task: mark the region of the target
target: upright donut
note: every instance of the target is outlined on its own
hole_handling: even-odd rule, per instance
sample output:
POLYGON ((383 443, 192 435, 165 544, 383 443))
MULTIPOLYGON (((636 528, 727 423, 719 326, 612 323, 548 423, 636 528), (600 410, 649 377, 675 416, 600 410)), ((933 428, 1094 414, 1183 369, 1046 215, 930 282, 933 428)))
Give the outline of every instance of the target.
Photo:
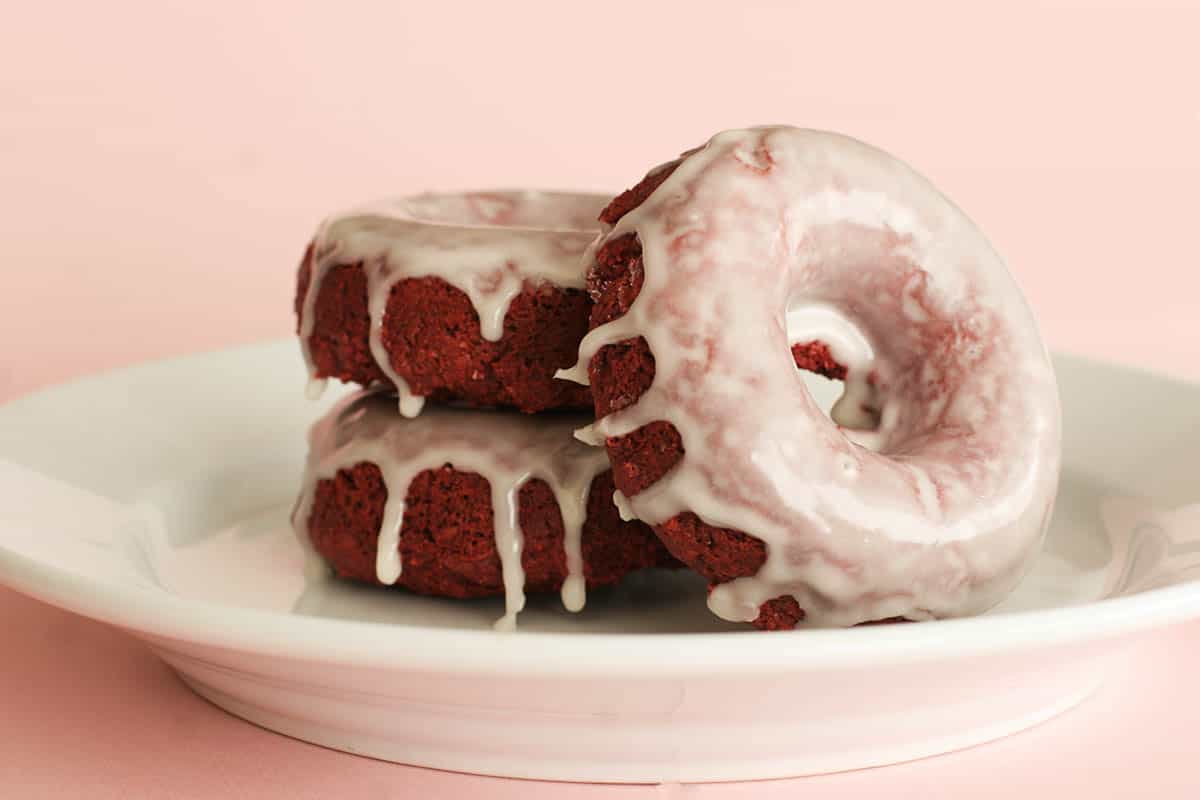
POLYGON ((419 195, 381 203, 334 216, 324 221, 308 248, 299 271, 295 306, 302 348, 314 393, 328 376, 361 385, 391 384, 398 392, 400 411, 410 417, 419 413, 425 400, 517 408, 528 413, 553 408, 591 408, 587 389, 553 378, 556 370, 573 362, 580 339, 586 333, 589 307, 579 258, 599 229, 595 220, 606 199, 597 195, 527 191, 419 195))
POLYGON ((990 608, 1015 586, 1042 541, 1055 496, 1060 458, 1060 411, 1054 374, 1029 308, 990 243, 965 215, 909 166, 876 148, 838 134, 782 126, 723 132, 702 147, 652 171, 640 184, 613 200, 600 218, 611 228, 592 246, 588 281, 595 305, 577 366, 561 375, 591 384, 598 419, 588 434, 607 445, 623 514, 650 522, 673 555, 711 580, 709 606, 717 615, 774 630, 804 624, 840 626, 894 618, 917 620, 974 614, 990 608), (827 418, 806 390, 798 366, 845 382, 844 393, 827 418))
POLYGON ((612 478, 605 452, 576 442, 571 432, 586 420, 579 415, 526 416, 513 413, 434 408, 411 420, 398 415, 394 395, 369 391, 347 397, 310 429, 308 462, 293 522, 304 549, 346 579, 403 587, 425 594, 458 598, 505 595, 507 612, 498 627, 511 628, 524 603, 525 592, 561 592, 564 605, 573 612, 583 608, 586 588, 614 584, 630 571, 646 567, 676 565, 650 529, 640 522, 621 520, 613 504, 612 478))

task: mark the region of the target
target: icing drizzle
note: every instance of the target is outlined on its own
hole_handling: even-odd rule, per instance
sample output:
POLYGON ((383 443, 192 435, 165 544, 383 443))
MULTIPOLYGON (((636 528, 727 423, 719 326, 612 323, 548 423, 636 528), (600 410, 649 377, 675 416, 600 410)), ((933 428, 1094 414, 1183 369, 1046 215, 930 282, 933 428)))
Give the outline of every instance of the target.
POLYGON ((567 575, 561 590, 562 604, 572 612, 582 610, 586 597, 582 550, 582 534, 589 490, 594 477, 610 468, 604 451, 574 441, 571 430, 582 421, 578 415, 543 415, 534 417, 513 413, 432 407, 415 420, 397 416, 394 397, 380 390, 351 394, 310 428, 309 453, 293 524, 309 561, 308 573, 318 558, 307 531, 317 483, 365 461, 378 465, 388 492, 377 542, 376 576, 381 583, 394 584, 403 573, 399 545, 409 483, 421 472, 449 464, 458 471, 475 473, 485 478, 490 486, 496 549, 501 561, 506 613, 496 624, 497 629, 512 630, 525 602, 518 497, 521 488, 528 480, 541 479, 551 488, 562 516, 567 575))
POLYGON ((623 436, 652 421, 667 420, 680 432, 685 453, 671 471, 639 494, 618 500, 623 510, 653 525, 690 510, 708 524, 742 530, 767 543, 767 559, 756 575, 718 585, 709 596, 710 609, 727 620, 754 620, 763 601, 790 594, 806 612, 806 624, 844 625, 897 616, 920 619, 978 613, 999 601, 1018 580, 1041 542, 1055 495, 1060 455, 1060 416, 1055 378, 1030 311, 992 246, 966 216, 906 164, 868 145, 837 134, 780 127, 723 132, 686 159, 653 193, 592 245, 585 259, 613 238, 636 233, 642 245, 644 285, 626 314, 591 331, 581 344, 579 363, 558 375, 586 383, 586 366, 602 346, 643 336, 655 358, 655 379, 638 401, 576 433, 585 442, 623 436), (845 394, 827 419, 815 405, 789 355, 791 343, 821 341, 847 370, 845 394))
POLYGON ((595 220, 607 199, 602 195, 530 191, 497 191, 454 194, 426 194, 381 202, 330 217, 321 224, 314 238, 311 278, 301 313, 300 341, 310 379, 309 396, 318 395, 324 384, 318 378, 309 343, 315 323, 316 302, 325 275, 336 265, 360 263, 366 275, 370 323, 369 348, 375 362, 396 387, 400 412, 410 418, 420 414, 425 398, 414 394, 392 365, 382 337, 386 309, 392 286, 407 278, 438 277, 465 293, 479 316, 481 337, 498 342, 509 305, 526 284, 550 283, 565 288, 584 288, 580 257, 600 227, 595 220))

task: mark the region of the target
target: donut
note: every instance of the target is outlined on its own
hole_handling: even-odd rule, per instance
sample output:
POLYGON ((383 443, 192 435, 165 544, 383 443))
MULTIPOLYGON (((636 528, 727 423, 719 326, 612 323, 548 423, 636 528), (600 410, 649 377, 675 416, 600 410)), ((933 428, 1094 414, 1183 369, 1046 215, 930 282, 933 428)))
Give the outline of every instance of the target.
POLYGON ((531 413, 549 409, 591 409, 587 388, 554 378, 555 371, 574 362, 580 340, 586 332, 590 308, 579 257, 598 232, 596 217, 607 198, 597 195, 527 191, 500 191, 453 194, 427 194, 387 201, 330 217, 322 223, 307 249, 299 269, 295 302, 298 331, 313 396, 319 395, 328 377, 363 386, 390 385, 397 391, 401 413, 415 417, 426 400, 512 408, 531 413))
POLYGON ((584 608, 586 589, 613 584, 635 569, 676 564, 646 524, 621 520, 612 501, 614 487, 605 452, 576 441, 571 432, 588 418, 573 413, 531 417, 511 412, 432 407, 414 420, 398 415, 395 396, 379 390, 356 393, 343 400, 309 429, 309 455, 292 523, 311 565, 356 582, 399 586, 423 594, 455 598, 504 595, 507 610, 497 627, 513 628, 527 592, 560 592, 564 606, 572 612, 584 608))
POLYGON ((1060 462, 1060 410, 1055 376, 1029 308, 993 247, 970 219, 909 166, 872 146, 834 133, 781 126, 718 133, 704 146, 650 172, 641 183, 613 200, 600 217, 606 229, 585 257, 594 306, 577 365, 559 376, 591 384, 597 421, 578 435, 607 447, 622 514, 649 522, 672 555, 710 580, 709 609, 722 618, 772 630, 902 619, 914 621, 978 614, 998 603, 1020 579, 1043 540, 1055 496, 1060 462), (841 396, 827 415, 805 387, 802 369, 844 382, 841 396))

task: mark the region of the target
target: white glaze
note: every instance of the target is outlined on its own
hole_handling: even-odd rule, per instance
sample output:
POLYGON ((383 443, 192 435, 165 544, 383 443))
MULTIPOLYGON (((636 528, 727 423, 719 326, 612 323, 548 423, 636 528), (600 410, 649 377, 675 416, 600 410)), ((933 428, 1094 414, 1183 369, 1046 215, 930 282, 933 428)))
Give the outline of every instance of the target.
POLYGON ((645 275, 643 288, 627 314, 590 332, 581 345, 579 365, 560 374, 580 380, 591 357, 605 344, 640 335, 646 339, 657 363, 654 382, 637 403, 596 422, 581 438, 622 436, 651 421, 667 420, 679 430, 686 454, 665 477, 625 502, 636 517, 655 525, 689 509, 708 524, 742 530, 766 542, 768 557, 758 574, 718 586, 710 595, 710 609, 727 620, 752 620, 765 600, 791 594, 806 611, 808 625, 844 625, 897 616, 919 619, 974 614, 992 606, 1011 590, 1040 546, 1055 494, 1060 456, 1060 415, 1055 378, 1030 310, 991 245, 969 219, 909 166, 866 144, 832 133, 778 127, 721 133, 683 162, 648 198, 594 244, 584 260, 607 241, 634 232, 641 239, 645 275), (834 409, 835 420, 855 426, 875 421, 860 414, 864 402, 879 408, 878 426, 872 431, 846 431, 820 413, 791 362, 790 343, 823 340, 848 370, 846 395, 834 409))
POLYGON ((617 509, 620 517, 624 521, 630 521, 636 518, 628 499, 620 490, 615 490, 613 494, 613 502, 617 509))
POLYGON ((570 611, 580 611, 586 602, 581 538, 592 479, 609 468, 604 450, 585 446, 574 439, 571 430, 582 422, 578 415, 530 415, 442 408, 429 409, 417 419, 406 419, 396 414, 394 397, 382 391, 352 394, 311 427, 309 435, 309 453, 301 494, 292 520, 311 565, 316 558, 307 528, 317 483, 365 461, 379 466, 388 494, 377 544, 376 575, 383 584, 395 584, 402 572, 399 546, 408 486, 419 473, 446 465, 484 477, 490 485, 496 546, 502 568, 507 613, 497 623, 497 629, 513 629, 517 613, 524 607, 524 575, 521 563, 523 541, 518 516, 518 492, 532 478, 545 481, 555 496, 563 521, 567 575, 561 591, 563 605, 570 611))
POLYGON ((410 418, 420 413, 424 399, 412 393, 403 377, 396 373, 382 339, 386 309, 392 287, 404 278, 438 277, 467 294, 479 318, 482 338, 498 342, 509 305, 524 286, 547 282, 567 289, 584 287, 580 256, 599 230, 598 216, 607 199, 600 195, 529 191, 499 191, 456 194, 427 194, 382 202, 330 217, 319 228, 314 238, 310 280, 301 315, 300 341, 310 377, 315 380, 315 369, 309 345, 315 321, 314 307, 325 275, 336 265, 361 263, 366 275, 370 322, 369 347, 374 360, 397 388, 401 413, 410 418))

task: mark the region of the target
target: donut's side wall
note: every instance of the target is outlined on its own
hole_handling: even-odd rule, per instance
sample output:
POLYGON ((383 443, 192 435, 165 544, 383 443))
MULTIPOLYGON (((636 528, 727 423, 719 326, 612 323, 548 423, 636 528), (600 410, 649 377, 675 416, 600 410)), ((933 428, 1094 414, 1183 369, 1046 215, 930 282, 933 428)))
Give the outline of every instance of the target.
MULTIPOLYGON (((447 467, 420 472, 408 486, 400 543, 403 571, 396 585, 423 594, 461 599, 504 595, 502 567, 496 550, 490 489, 485 477, 447 467)), ((362 462, 317 482, 305 530, 317 553, 339 577, 376 585, 376 546, 388 493, 380 468, 371 462, 362 462)), ((621 521, 610 499, 614 488, 610 471, 594 478, 589 494, 582 540, 585 579, 589 589, 613 584, 633 570, 674 564, 672 558, 646 525, 636 521, 621 521)), ((518 510, 523 538, 522 563, 528 593, 559 592, 567 575, 563 521, 552 490, 546 482, 534 478, 521 487, 518 494, 518 510)))
MULTIPOLYGON (((695 513, 683 512, 653 527, 660 539, 674 557, 715 584, 755 574, 767 559, 764 542, 742 531, 705 524, 695 513)), ((630 497, 652 486, 682 458, 685 452, 679 432, 669 421, 655 421, 622 437, 612 437, 605 442, 617 489, 630 497)), ((634 404, 655 380, 655 361, 646 339, 638 337, 600 348, 587 367, 598 419, 634 404)), ((597 250, 587 281, 594 304, 589 322, 592 330, 624 315, 639 295, 643 279, 642 248, 634 233, 613 239, 597 250)), ((617 196, 601 215, 601 220, 612 226, 647 199, 681 164, 682 158, 657 168, 626 192, 617 196)), ((804 617, 795 598, 783 597, 764 603, 754 624, 763 629, 791 629, 804 617)), ((836 365, 809 358, 807 352, 795 357, 800 368, 818 367, 836 373, 836 365)))
MULTIPOLYGON (((553 378, 555 371, 574 362, 580 340, 586 332, 591 304, 585 292, 546 284, 525 286, 513 300, 504 321, 504 336, 495 343, 481 336, 478 314, 466 294, 438 277, 405 278, 390 289, 382 336, 393 370, 407 381, 410 390, 435 402, 462 402, 481 407, 508 407, 531 413, 551 409, 584 409, 592 407, 588 388, 553 378)), ((367 278, 361 264, 339 264, 330 268, 320 282, 309 345, 318 378, 328 377, 365 386, 389 381, 370 351, 367 278)), ((299 329, 312 272, 311 247, 301 264, 297 277, 296 312, 299 329)))

